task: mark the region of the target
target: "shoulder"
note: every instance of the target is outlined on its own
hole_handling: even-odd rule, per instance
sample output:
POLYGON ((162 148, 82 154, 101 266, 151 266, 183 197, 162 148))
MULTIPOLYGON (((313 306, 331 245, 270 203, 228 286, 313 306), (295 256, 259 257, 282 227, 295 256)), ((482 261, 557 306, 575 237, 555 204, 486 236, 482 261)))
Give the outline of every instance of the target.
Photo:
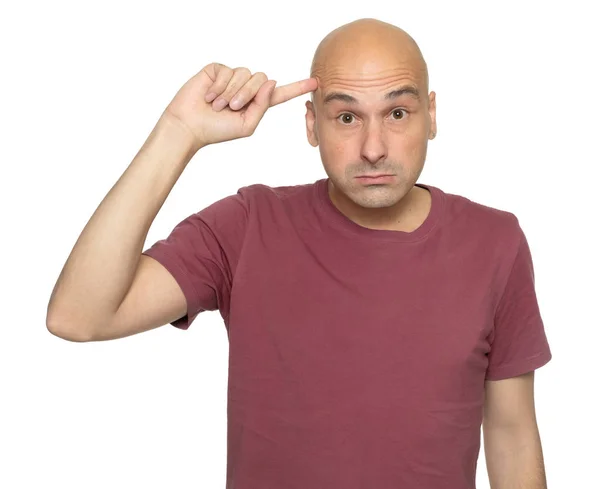
POLYGON ((479 260, 483 262, 494 263, 499 269, 510 268, 524 239, 524 234, 517 215, 512 211, 495 207, 475 200, 465 196, 443 191, 444 207, 443 232, 448 248, 457 253, 464 253, 469 256, 475 261, 479 260))
POLYGON ((296 194, 309 190, 312 184, 289 186, 271 186, 260 183, 256 183, 241 187, 234 193, 230 193, 218 199, 196 214, 200 216, 217 214, 221 216, 225 214, 231 215, 235 214, 248 216, 252 209, 276 201, 282 201, 287 199, 296 194))
POLYGON ((515 240, 519 241, 521 232, 520 224, 517 215, 513 212, 488 205, 474 200, 463 195, 444 192, 445 202, 445 215, 448 225, 458 233, 467 233, 466 235, 471 237, 478 236, 489 239, 515 240))
POLYGON ((242 199, 247 210, 251 214, 258 211, 261 212, 266 208, 275 209, 302 208, 316 197, 316 183, 280 186, 273 186, 261 183, 256 183, 238 189, 237 195, 242 199))
POLYGON ((316 184, 312 183, 282 186, 271 186, 260 182, 240 188, 237 193, 249 198, 262 198, 284 200, 288 199, 296 195, 311 192, 316 184))

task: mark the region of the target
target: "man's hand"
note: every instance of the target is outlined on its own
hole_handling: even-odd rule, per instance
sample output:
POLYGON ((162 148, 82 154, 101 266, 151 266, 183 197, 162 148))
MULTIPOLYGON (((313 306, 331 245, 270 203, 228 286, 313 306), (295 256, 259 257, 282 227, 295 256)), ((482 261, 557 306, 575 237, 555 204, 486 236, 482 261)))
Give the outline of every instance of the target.
POLYGON ((207 145, 252 135, 268 108, 317 89, 318 83, 314 77, 275 88, 277 82, 268 80, 266 74, 259 72, 252 74, 249 69, 243 67, 234 69, 218 63, 210 63, 185 83, 165 110, 162 117, 172 118, 191 132, 195 141, 196 150, 207 145))

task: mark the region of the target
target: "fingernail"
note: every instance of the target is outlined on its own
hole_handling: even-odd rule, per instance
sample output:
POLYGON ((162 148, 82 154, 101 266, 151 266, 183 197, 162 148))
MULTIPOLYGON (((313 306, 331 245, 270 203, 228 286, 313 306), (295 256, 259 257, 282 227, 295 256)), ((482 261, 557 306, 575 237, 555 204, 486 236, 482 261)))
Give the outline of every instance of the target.
POLYGON ((228 103, 224 98, 219 98, 215 100, 213 104, 213 108, 215 111, 219 111, 223 109, 228 103))
POLYGON ((209 103, 214 100, 217 96, 217 94, 213 92, 211 92, 206 94, 205 99, 206 102, 209 103))
POLYGON ((242 104, 241 103, 240 99, 236 97, 234 97, 230 102, 229 104, 230 108, 235 109, 236 109, 240 108, 242 104))

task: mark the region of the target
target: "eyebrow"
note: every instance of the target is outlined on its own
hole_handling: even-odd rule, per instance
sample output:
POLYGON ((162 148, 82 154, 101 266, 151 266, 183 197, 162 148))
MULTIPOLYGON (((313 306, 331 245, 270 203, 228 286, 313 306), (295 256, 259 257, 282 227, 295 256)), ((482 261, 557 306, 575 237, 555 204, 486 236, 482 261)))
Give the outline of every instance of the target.
MULTIPOLYGON (((403 95, 409 95, 420 101, 420 95, 418 89, 412 86, 403 86, 399 88, 389 92, 384 96, 384 100, 391 100, 399 97, 403 95)), ((337 100, 351 104, 357 104, 358 100, 354 97, 348 94, 340 92, 331 92, 326 96, 324 100, 324 104, 327 104, 335 100, 337 100)))

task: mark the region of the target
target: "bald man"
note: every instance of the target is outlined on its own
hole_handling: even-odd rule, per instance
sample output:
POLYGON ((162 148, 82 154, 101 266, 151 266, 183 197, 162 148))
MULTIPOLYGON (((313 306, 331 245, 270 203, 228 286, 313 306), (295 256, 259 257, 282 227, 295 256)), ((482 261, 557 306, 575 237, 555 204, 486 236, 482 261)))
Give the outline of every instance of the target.
POLYGON ((551 355, 536 298, 532 259, 526 238, 516 216, 417 181, 425 163, 428 141, 436 135, 435 92, 429 93, 427 66, 415 41, 403 29, 375 19, 360 19, 332 31, 316 49, 310 78, 278 89, 263 74, 212 63, 180 90, 139 154, 88 224, 59 278, 49 305, 48 327, 54 335, 74 341, 98 341, 123 337, 168 324, 186 331, 201 311, 220 311, 229 339, 226 489, 474 489, 482 425, 489 479, 494 489, 546 488, 541 444, 534 413, 533 371, 550 361, 551 355), (139 254, 152 221, 192 154, 205 145, 251 135, 268 107, 310 91, 306 114, 307 140, 319 149, 327 178, 294 186, 249 185, 182 220, 169 235, 139 254))
POLYGON ((431 195, 427 188, 415 185, 424 165, 428 139, 434 139, 436 132, 435 107, 435 91, 429 94, 427 66, 415 41, 404 31, 392 25, 373 19, 362 19, 336 29, 321 42, 316 51, 311 68, 311 77, 318 79, 318 89, 313 93, 312 102, 306 102, 307 112, 306 117, 308 138, 311 145, 319 148, 323 164, 328 177, 328 194, 335 206, 348 218, 366 228, 411 232, 421 225, 430 211, 431 195))

